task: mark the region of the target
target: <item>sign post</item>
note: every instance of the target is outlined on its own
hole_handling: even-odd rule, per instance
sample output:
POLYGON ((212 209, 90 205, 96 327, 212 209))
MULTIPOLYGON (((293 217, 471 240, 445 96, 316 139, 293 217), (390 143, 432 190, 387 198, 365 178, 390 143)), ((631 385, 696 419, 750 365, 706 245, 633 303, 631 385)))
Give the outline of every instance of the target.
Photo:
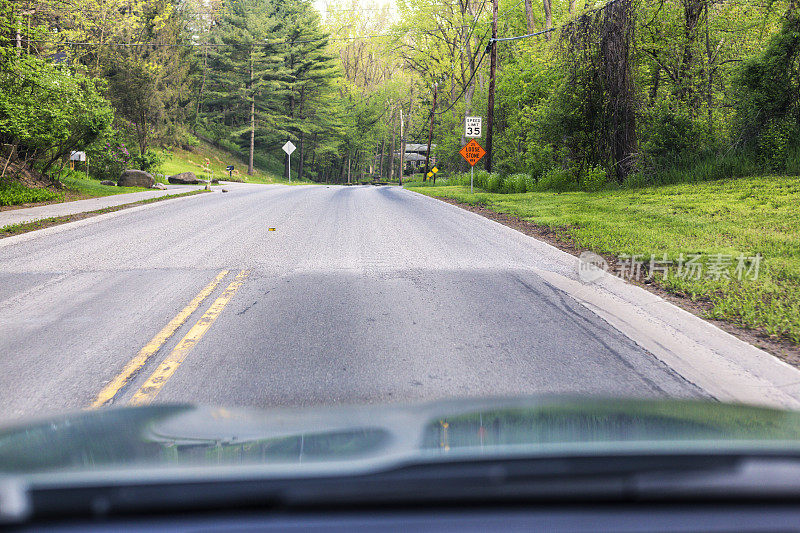
POLYGON ((232 179, 232 172, 234 169, 234 165, 228 165, 226 168, 226 169, 229 173, 229 179, 232 179))
POLYGON ((470 193, 473 194, 474 170, 474 165, 487 153, 475 139, 471 139, 459 152, 462 156, 471 166, 471 170, 470 193))
POLYGON ((294 144, 288 140, 282 148, 284 152, 288 155, 288 180, 291 184, 291 155, 296 148, 294 144))

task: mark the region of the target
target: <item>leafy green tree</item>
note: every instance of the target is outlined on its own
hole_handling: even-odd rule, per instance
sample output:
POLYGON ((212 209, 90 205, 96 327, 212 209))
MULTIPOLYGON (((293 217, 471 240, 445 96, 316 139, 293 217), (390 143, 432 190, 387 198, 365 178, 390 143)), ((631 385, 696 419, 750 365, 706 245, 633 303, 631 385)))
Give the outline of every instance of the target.
POLYGON ((783 170, 788 155, 800 147, 800 14, 794 4, 788 11, 780 31, 774 35, 764 51, 743 64, 735 80, 737 92, 737 115, 741 140, 745 147, 756 150, 757 154, 772 170, 783 170))
POLYGON ((72 72, 67 68, 31 56, 8 54, 0 66, 0 143, 9 145, 19 159, 38 166, 41 172, 46 174, 54 164, 64 159, 71 151, 85 148, 110 126, 113 119, 113 112, 108 102, 101 94, 93 80, 72 72))

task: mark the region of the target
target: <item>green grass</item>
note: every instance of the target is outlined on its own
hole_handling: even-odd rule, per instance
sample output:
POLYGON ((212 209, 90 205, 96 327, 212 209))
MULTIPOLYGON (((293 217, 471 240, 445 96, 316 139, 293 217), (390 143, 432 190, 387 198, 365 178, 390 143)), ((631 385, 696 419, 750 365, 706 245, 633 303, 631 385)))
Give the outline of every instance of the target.
POLYGON ((44 188, 29 188, 17 182, 0 183, 0 206, 18 205, 28 203, 71 200, 75 199, 75 194, 79 197, 98 197, 151 190, 138 187, 122 187, 102 185, 99 180, 88 178, 84 172, 64 169, 55 176, 65 188, 69 190, 69 194, 44 188))
POLYGON ((432 196, 446 197, 470 204, 481 204, 494 211, 512 214, 537 224, 547 226, 574 240, 577 246, 610 255, 641 254, 649 260, 652 253, 660 258, 664 253, 675 262, 681 254, 702 253, 706 259, 714 254, 755 256, 759 252, 762 257, 758 279, 706 279, 692 280, 677 276, 675 268, 664 278, 657 274, 657 282, 674 293, 711 303, 710 317, 728 321, 800 343, 800 177, 769 176, 631 189, 606 190, 598 192, 537 192, 518 194, 469 193, 469 188, 461 186, 412 187, 418 192, 432 196))
POLYGON ((88 178, 83 172, 73 171, 63 171, 58 178, 62 185, 80 194, 94 197, 98 197, 151 190, 146 188, 138 187, 123 187, 102 185, 99 180, 88 178))
POLYGON ((33 188, 27 187, 17 182, 10 182, 6 183, 0 182, 0 206, 8 206, 28 203, 49 201, 58 199, 63 197, 63 195, 51 190, 43 188, 33 188))

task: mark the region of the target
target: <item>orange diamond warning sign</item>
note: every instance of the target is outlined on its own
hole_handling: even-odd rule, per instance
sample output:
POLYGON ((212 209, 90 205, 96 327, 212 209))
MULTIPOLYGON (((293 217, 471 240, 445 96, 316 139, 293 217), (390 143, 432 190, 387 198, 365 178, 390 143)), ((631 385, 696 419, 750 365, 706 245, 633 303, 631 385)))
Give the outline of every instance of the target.
POLYGON ((473 139, 468 143, 459 152, 466 161, 473 167, 487 152, 482 148, 478 142, 473 139))

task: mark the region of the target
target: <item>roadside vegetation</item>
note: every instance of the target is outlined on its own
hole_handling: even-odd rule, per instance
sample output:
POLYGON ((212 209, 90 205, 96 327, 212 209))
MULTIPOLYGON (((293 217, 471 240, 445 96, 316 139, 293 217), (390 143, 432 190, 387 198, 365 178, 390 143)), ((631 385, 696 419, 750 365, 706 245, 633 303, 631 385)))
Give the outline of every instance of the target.
POLYGON ((252 175, 247 175, 247 164, 241 156, 235 153, 215 147, 203 141, 199 141, 196 145, 188 148, 172 147, 163 151, 163 162, 158 169, 159 173, 166 176, 187 172, 193 172, 201 179, 231 180, 252 183, 274 183, 279 181, 280 171, 274 172, 275 164, 271 165, 273 172, 256 165, 252 175), (235 167, 230 179, 226 169, 229 164, 235 167))
POLYGON ((27 187, 17 182, 8 182, 6 183, 0 183, 0 206, 8 206, 27 203, 42 202, 56 200, 64 196, 47 188, 35 187, 27 187))
POLYGON ((88 197, 99 197, 134 192, 139 192, 149 190, 141 187, 123 187, 102 184, 98 181, 87 176, 84 172, 67 170, 60 171, 57 178, 59 184, 63 187, 72 192, 77 196, 88 197))
POLYGON ((708 182, 585 192, 488 193, 478 190, 473 194, 463 185, 411 186, 413 190, 427 195, 448 198, 467 204, 483 206, 493 211, 510 214, 550 229, 565 242, 573 244, 576 250, 590 250, 603 255, 619 258, 639 256, 643 259, 641 280, 646 278, 649 260, 654 255, 661 263, 665 256, 673 264, 666 276, 660 271, 654 273, 654 282, 671 292, 710 304, 709 317, 725 320, 800 344, 800 208, 800 178, 784 176, 765 176, 708 182), (704 268, 698 280, 680 276, 677 267, 681 254, 686 258, 699 253, 704 268), (750 257, 762 255, 756 280, 745 274, 740 281, 734 273, 738 256, 750 257), (731 258, 727 277, 716 279, 707 276, 711 262, 717 254, 731 258))
MULTIPOLYGON (((91 178, 114 180, 125 167, 167 173, 178 169, 171 153, 181 158, 206 141, 240 158, 237 170, 257 181, 286 176, 288 159, 280 148, 289 140, 298 148, 292 157, 295 179, 347 184, 397 175, 402 142, 434 146, 441 177, 469 170, 457 151, 465 144, 464 117, 480 115, 488 122, 490 96, 494 97, 491 152, 480 165, 487 173, 482 189, 497 192, 548 190, 598 190, 610 184, 639 187, 669 183, 800 172, 800 9, 793 0, 711 2, 707 0, 619 0, 582 5, 571 0, 544 0, 540 3, 499 0, 498 37, 523 37, 489 45, 492 5, 486 0, 399 0, 394 10, 330 5, 321 13, 307 0, 246 0, 232 4, 213 0, 110 0, 98 8, 93 0, 75 0, 67 10, 61 0, 0 1, 0 154, 11 164, 9 176, 24 167, 38 173, 45 185, 73 150, 86 150, 91 178), (490 95, 490 49, 497 49, 496 92, 490 95)), ((479 141, 488 147, 486 122, 479 141)), ((213 171, 222 173, 214 156, 209 158, 213 171)))

